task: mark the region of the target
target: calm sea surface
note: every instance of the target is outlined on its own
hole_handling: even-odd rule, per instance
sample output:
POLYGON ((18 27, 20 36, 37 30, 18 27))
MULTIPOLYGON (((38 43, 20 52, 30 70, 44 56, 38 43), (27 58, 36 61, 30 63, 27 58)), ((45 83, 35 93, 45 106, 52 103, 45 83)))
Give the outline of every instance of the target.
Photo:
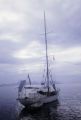
POLYGON ((58 86, 60 89, 59 97, 59 101, 56 106, 53 104, 55 103, 53 103, 49 105, 47 105, 40 109, 36 111, 35 110, 33 111, 28 111, 22 107, 20 105, 16 100, 17 96, 17 86, 1 87, 0 88, 0 120, 81 120, 81 83, 79 84, 80 83, 74 84, 76 83, 71 84, 70 83, 66 84, 59 84, 58 86))

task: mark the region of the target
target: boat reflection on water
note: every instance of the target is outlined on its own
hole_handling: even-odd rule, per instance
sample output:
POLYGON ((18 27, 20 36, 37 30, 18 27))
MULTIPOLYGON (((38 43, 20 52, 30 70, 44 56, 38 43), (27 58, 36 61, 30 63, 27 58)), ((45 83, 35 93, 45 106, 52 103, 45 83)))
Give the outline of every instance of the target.
POLYGON ((56 102, 48 104, 42 106, 42 107, 35 109, 33 109, 23 108, 20 113, 18 117, 18 120, 57 120, 58 116, 57 110, 59 103, 58 101, 55 103, 56 102))

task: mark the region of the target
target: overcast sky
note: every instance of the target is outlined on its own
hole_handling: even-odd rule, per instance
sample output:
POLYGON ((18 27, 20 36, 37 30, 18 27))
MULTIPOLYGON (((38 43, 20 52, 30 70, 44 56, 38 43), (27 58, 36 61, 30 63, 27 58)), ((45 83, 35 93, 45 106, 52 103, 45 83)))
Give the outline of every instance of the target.
POLYGON ((13 83, 19 80, 27 78, 27 74, 30 73, 32 80, 36 80, 37 81, 41 79, 42 79, 43 69, 44 71, 45 65, 45 51, 44 30, 44 20, 43 13, 45 9, 46 14, 47 30, 48 34, 47 35, 48 40, 49 56, 49 61, 50 67, 57 81, 62 81, 77 80, 77 81, 81 79, 81 0, 0 0, 0 83, 4 83, 8 82, 13 83), (55 61, 53 61, 53 60, 53 55, 55 59, 55 61))

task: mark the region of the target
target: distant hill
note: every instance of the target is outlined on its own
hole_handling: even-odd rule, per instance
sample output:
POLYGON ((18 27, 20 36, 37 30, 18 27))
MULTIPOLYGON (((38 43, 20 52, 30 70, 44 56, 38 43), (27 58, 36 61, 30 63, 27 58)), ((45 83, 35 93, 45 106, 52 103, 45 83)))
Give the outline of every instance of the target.
POLYGON ((12 83, 8 84, 6 83, 2 83, 4 84, 0 84, 0 87, 11 86, 15 86, 19 84, 20 83, 12 83))

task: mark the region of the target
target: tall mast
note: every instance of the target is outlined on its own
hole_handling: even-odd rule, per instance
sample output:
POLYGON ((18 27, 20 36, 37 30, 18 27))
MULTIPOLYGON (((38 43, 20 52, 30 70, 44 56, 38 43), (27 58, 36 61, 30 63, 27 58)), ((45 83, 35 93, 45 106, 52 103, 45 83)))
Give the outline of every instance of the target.
POLYGON ((47 33, 46 24, 46 20, 45 11, 44 14, 44 26, 45 34, 44 32, 45 36, 45 40, 46 50, 46 75, 47 81, 48 93, 49 95, 49 69, 48 56, 48 50, 47 37, 47 33))

